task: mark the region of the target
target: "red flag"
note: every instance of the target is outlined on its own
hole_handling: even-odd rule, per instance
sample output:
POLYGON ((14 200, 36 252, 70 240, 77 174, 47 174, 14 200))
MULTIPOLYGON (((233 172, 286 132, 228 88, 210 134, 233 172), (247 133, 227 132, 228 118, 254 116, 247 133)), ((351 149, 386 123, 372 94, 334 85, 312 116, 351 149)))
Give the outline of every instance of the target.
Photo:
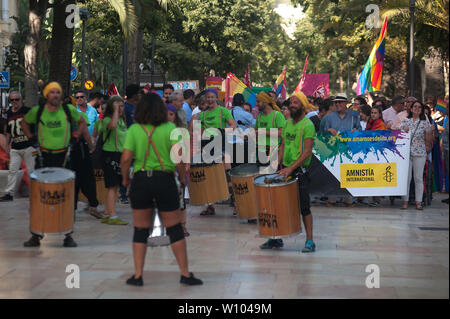
POLYGON ((113 83, 111 83, 107 91, 107 94, 105 95, 112 96, 117 95, 121 96, 120 95, 115 84, 113 83))
POLYGON ((326 94, 325 88, 325 84, 323 81, 315 90, 312 95, 312 96, 316 98, 318 97, 325 98, 326 94))
POLYGON ((251 83, 250 74, 249 65, 247 65, 247 66, 243 82, 248 88, 251 88, 251 83))
POLYGON ((307 63, 309 55, 308 53, 307 56, 305 60, 303 71, 300 81, 298 85, 294 91, 295 92, 301 91, 303 88, 305 80, 306 74, 307 63))

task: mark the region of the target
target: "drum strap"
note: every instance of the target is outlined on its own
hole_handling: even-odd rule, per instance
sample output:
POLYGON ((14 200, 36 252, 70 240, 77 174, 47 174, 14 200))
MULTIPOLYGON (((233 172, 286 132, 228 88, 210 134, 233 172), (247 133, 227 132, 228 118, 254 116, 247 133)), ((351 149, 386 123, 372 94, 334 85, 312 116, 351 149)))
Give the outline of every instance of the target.
POLYGON ((300 130, 300 150, 302 154, 303 152, 303 130, 306 123, 306 120, 305 122, 302 126, 300 130))
POLYGON ((164 165, 162 161, 156 146, 153 141, 152 136, 156 127, 154 126, 151 131, 150 133, 142 123, 141 126, 143 128, 146 133, 148 137, 148 142, 144 160, 141 168, 142 172, 144 170, 145 162, 148 157, 149 153, 149 148, 150 144, 151 144, 156 155, 160 164, 162 170, 164 170, 164 165))

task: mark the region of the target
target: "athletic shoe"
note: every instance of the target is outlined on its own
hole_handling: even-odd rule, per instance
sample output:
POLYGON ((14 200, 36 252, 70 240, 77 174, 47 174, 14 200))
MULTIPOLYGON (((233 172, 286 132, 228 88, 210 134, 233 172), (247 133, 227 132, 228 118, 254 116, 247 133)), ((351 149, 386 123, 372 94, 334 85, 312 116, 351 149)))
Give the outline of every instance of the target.
POLYGON ((125 195, 121 195, 119 199, 121 204, 129 204, 129 201, 127 196, 125 195))
POLYGON ((248 224, 257 224, 257 220, 255 219, 248 219, 248 224))
POLYGON ((0 202, 13 201, 13 196, 9 195, 11 194, 8 194, 4 195, 4 196, 0 198, 0 202))
POLYGON ((203 285, 203 283, 201 279, 195 278, 193 273, 190 273, 190 277, 186 277, 182 275, 181 276, 180 283, 188 285, 203 285))
POLYGON ((314 242, 313 241, 308 239, 305 244, 305 246, 302 250, 303 254, 304 253, 314 252, 316 247, 314 242))
POLYGON ((66 236, 63 242, 63 246, 66 247, 77 247, 77 245, 75 241, 73 240, 72 236, 66 236))
POLYGON ((143 286, 143 281, 142 276, 138 278, 135 278, 134 274, 133 276, 129 278, 126 282, 126 284, 130 285, 139 286, 143 286))
POLYGON ((260 246, 260 249, 267 249, 278 248, 282 248, 284 245, 282 239, 269 239, 268 241, 260 246))
POLYGON ((449 199, 447 198, 448 199, 444 199, 440 202, 444 203, 449 204, 449 199))
POLYGON ((119 218, 109 218, 107 222, 106 223, 110 225, 128 225, 128 222, 124 221, 119 218))
POLYGON ((110 217, 108 216, 104 216, 106 217, 101 218, 101 223, 108 223, 110 217))
POLYGON ((28 241, 24 242, 24 247, 36 247, 40 246, 40 237, 36 235, 33 234, 31 238, 28 241))

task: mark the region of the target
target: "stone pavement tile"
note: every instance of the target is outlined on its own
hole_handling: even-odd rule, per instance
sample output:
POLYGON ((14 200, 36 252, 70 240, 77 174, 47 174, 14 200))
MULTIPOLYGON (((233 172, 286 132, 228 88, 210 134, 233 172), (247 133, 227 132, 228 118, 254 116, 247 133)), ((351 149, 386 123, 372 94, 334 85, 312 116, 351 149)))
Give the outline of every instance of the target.
POLYGON ((2 291, 0 288, 0 299, 42 299, 46 297, 49 293, 48 291, 41 291, 21 290, 16 289, 9 291, 2 291))
POLYGON ((66 289, 68 290, 63 292, 59 291, 52 291, 43 298, 48 299, 94 299, 99 298, 100 294, 101 293, 97 293, 81 291, 75 288, 71 289, 66 289))

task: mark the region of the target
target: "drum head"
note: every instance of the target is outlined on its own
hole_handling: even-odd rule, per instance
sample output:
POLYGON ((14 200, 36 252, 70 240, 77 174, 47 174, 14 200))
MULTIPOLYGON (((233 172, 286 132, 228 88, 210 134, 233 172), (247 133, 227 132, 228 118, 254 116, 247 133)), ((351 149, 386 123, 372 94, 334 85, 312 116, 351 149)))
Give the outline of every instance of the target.
POLYGON ((251 164, 243 164, 236 167, 232 168, 229 174, 230 176, 235 177, 249 177, 254 176, 259 174, 260 170, 259 171, 259 167, 257 164, 253 164, 249 163, 251 164))
POLYGON ((297 178, 285 180, 284 178, 275 173, 276 174, 267 174, 259 176, 254 179, 254 184, 258 186, 267 187, 278 187, 288 185, 297 182, 297 178))
POLYGON ((75 175, 73 171, 64 168, 52 167, 42 168, 33 171, 30 175, 30 179, 43 183, 47 183, 51 184, 62 183, 70 181, 75 179, 75 175))

